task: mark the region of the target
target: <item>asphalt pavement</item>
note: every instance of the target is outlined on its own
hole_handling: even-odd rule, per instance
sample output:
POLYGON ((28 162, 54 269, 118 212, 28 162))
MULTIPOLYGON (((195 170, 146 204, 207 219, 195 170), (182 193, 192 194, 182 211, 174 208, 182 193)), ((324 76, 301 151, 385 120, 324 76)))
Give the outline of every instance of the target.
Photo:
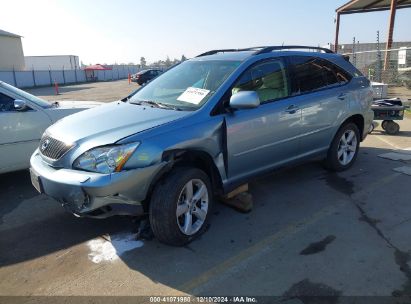
POLYGON ((411 165, 411 161, 395 161, 378 156, 390 152, 400 152, 411 147, 411 119, 401 122, 401 134, 392 137, 378 129, 363 142, 357 161, 351 169, 342 173, 330 173, 323 169, 321 162, 315 161, 275 172, 252 181, 249 188, 254 200, 254 207, 251 213, 243 214, 216 202, 208 230, 201 238, 182 248, 170 247, 153 240, 135 240, 137 223, 128 217, 118 217, 102 220, 78 218, 66 213, 59 204, 46 196, 37 194, 31 185, 28 171, 0 175, 0 295, 216 295, 281 296, 285 299, 300 299, 302 295, 357 296, 390 295, 411 295, 411 207, 410 192, 411 176, 393 170, 398 167, 411 165))

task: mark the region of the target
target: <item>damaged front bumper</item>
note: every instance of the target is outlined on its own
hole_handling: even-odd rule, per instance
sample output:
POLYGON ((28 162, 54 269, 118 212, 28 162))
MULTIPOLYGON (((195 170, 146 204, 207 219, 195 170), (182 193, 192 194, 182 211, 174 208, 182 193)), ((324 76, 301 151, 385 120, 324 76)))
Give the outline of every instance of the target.
POLYGON ((40 192, 52 197, 58 201, 70 212, 78 216, 83 216, 103 218, 114 215, 139 215, 144 212, 142 204, 146 197, 152 180, 166 163, 160 163, 147 167, 108 174, 104 174, 68 169, 60 169, 51 167, 43 161, 37 149, 32 156, 30 162, 31 166, 30 171, 33 186, 40 192))

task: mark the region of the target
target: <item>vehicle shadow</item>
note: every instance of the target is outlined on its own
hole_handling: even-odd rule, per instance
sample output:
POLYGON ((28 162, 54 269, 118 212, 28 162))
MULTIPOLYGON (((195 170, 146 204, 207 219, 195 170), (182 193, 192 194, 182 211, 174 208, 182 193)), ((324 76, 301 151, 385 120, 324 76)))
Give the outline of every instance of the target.
POLYGON ((1 174, 0 175, 1 194, 0 197, 0 225, 2 224, 2 220, 4 216, 19 206, 22 201, 37 196, 38 194, 31 184, 29 175, 28 170, 23 170, 9 173, 1 174))
POLYGON ((387 133, 383 130, 375 130, 371 133, 377 135, 396 136, 409 137, 411 137, 411 131, 404 131, 400 130, 398 134, 392 135, 391 135, 387 133))
MULTIPOLYGON (((392 171, 393 163, 377 156, 392 150, 365 147, 361 149, 357 162, 351 169, 342 173, 330 173, 324 169, 321 162, 315 161, 280 170, 253 180, 250 184, 250 191, 254 199, 254 208, 251 213, 243 214, 221 204, 215 204, 213 211, 212 220, 207 232, 197 240, 182 248, 166 246, 155 240, 144 242, 144 246, 124 253, 119 257, 129 268, 140 273, 154 281, 191 294, 195 284, 190 282, 218 265, 223 265, 221 271, 226 271, 224 262, 231 258, 242 254, 244 250, 253 246, 271 234, 314 213, 330 204, 336 193, 349 196, 361 189, 364 183, 372 183, 392 171)), ((0 232, 0 266, 6 266, 37 258, 90 240, 105 234, 114 234, 135 229, 135 225, 130 218, 121 217, 99 220, 76 218, 62 210, 57 212, 52 208, 51 215, 39 220, 32 220, 16 227, 1 227, 0 232)), ((25 197, 32 197, 32 192, 28 189, 30 180, 22 171, 5 177, 0 175, 2 183, 2 205, 15 204, 12 196, 16 191, 24 193, 25 197), (18 181, 18 189, 10 186, 18 181), (7 187, 3 188, 3 182, 9 183, 7 187)), ((11 208, 3 206, 4 210, 12 210, 11 208)))

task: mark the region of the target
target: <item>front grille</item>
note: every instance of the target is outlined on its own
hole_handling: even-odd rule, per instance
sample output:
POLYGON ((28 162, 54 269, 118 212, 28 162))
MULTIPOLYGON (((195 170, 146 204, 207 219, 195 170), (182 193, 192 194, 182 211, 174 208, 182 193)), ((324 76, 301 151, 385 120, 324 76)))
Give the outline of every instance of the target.
POLYGON ((39 146, 39 150, 41 154, 51 159, 56 160, 63 156, 66 152, 70 150, 72 146, 46 135, 45 135, 41 138, 39 146))

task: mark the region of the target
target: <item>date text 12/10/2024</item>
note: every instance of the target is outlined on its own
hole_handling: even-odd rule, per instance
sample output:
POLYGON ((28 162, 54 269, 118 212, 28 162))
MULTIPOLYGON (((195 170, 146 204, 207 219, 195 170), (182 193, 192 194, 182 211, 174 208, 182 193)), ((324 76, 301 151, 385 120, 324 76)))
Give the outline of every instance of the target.
POLYGON ((256 303, 258 302, 255 297, 241 296, 223 297, 225 296, 200 296, 196 297, 184 296, 159 296, 155 297, 149 297, 150 303, 256 303))

